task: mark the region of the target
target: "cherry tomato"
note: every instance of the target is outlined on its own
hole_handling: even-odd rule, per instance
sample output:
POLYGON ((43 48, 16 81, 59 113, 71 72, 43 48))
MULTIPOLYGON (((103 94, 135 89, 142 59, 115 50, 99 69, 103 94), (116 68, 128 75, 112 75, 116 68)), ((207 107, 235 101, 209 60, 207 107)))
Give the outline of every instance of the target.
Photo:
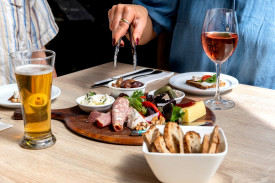
POLYGON ((209 78, 213 76, 209 75, 205 75, 203 76, 202 77, 202 81, 204 81, 209 78))

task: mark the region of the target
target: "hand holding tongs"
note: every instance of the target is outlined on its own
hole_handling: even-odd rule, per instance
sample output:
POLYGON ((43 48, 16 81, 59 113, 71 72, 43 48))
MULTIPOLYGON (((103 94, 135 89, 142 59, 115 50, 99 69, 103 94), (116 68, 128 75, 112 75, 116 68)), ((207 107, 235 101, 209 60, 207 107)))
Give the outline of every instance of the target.
MULTIPOLYGON (((128 24, 129 26, 128 32, 131 46, 132 50, 133 57, 133 61, 134 69, 136 69, 137 64, 137 60, 136 47, 135 42, 133 36, 133 32, 131 26, 131 25, 126 19, 122 19, 119 21, 122 21, 128 24)), ((114 58, 114 68, 116 68, 117 60, 117 58, 120 46, 121 40, 123 38, 120 38, 117 44, 116 43, 114 58)))

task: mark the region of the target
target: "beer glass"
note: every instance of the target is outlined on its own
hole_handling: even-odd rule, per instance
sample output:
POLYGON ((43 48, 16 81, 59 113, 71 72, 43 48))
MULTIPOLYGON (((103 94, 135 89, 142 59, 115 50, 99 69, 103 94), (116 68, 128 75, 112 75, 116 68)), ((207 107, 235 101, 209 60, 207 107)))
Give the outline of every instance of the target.
POLYGON ((51 130, 51 95, 52 79, 52 75, 54 68, 55 56, 55 52, 48 50, 38 50, 32 51, 26 50, 28 51, 23 51, 15 52, 10 54, 17 83, 20 95, 24 124, 24 135, 20 142, 20 146, 24 148, 31 149, 41 149, 46 148, 51 146, 55 143, 56 139, 51 130))

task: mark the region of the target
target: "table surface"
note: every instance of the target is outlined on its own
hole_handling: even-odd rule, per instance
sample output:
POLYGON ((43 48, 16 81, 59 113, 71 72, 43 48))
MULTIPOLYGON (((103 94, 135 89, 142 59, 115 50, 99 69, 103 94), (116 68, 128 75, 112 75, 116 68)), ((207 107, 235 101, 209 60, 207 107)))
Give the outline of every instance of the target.
MULTIPOLYGON (((99 142, 84 138, 73 133, 66 128, 61 121, 52 120, 52 130, 57 139, 56 144, 48 149, 38 150, 29 150, 21 148, 18 144, 23 134, 23 120, 16 121, 11 118, 14 109, 0 107, 0 121, 6 123, 13 124, 12 128, 0 132, 0 182, 103 182, 158 182, 146 161, 142 153, 141 146, 134 146, 116 145, 99 142)), ((275 182, 275 91, 268 89, 239 84, 237 87, 223 95, 224 98, 230 99, 235 101, 236 105, 232 110, 213 111, 216 115, 216 124, 220 126, 225 132, 229 145, 228 153, 217 172, 212 178, 210 182, 214 183, 227 182, 275 182)), ((132 65, 123 64, 119 63, 115 71, 111 62, 102 65, 66 75, 54 79, 54 85, 58 86, 62 91, 61 95, 52 103, 52 109, 58 109, 71 107, 76 105, 75 99, 80 96, 91 90, 90 87, 93 82, 132 71, 132 65)), ((154 82, 147 86, 146 91, 152 90, 164 85, 168 84, 169 78, 154 82)), ((109 89, 105 87, 101 87, 93 90, 99 93, 110 93, 109 89)), ((197 96, 187 94, 186 97, 196 100, 202 100, 209 97, 197 96)))

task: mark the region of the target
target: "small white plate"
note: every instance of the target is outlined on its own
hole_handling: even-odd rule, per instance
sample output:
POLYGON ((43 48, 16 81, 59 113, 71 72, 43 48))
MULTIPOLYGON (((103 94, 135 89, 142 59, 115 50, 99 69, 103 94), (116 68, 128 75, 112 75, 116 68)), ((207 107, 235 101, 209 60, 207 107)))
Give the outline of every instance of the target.
MULTIPOLYGON (((0 86, 0 106, 2 106, 10 108, 19 108, 21 107, 21 103, 12 103, 11 101, 7 100, 13 95, 14 91, 18 91, 18 89, 17 84, 10 84, 6 85, 0 86)), ((59 88, 53 85, 52 84, 51 100, 55 99, 56 98, 60 95, 61 91, 59 88)))
MULTIPOLYGON (((198 76, 202 77, 204 75, 213 75, 216 73, 206 72, 187 72, 189 73, 184 73, 176 75, 170 78, 169 83, 173 86, 178 88, 184 91, 184 92, 199 95, 214 95, 216 90, 216 88, 210 88, 205 90, 190 86, 186 84, 186 80, 188 80, 192 79, 192 76, 198 76)), ((230 75, 221 74, 221 80, 223 80, 226 84, 225 86, 221 87, 220 88, 220 93, 226 92, 226 91, 230 90, 238 85, 239 82, 238 81, 235 77, 229 76, 230 75)))

